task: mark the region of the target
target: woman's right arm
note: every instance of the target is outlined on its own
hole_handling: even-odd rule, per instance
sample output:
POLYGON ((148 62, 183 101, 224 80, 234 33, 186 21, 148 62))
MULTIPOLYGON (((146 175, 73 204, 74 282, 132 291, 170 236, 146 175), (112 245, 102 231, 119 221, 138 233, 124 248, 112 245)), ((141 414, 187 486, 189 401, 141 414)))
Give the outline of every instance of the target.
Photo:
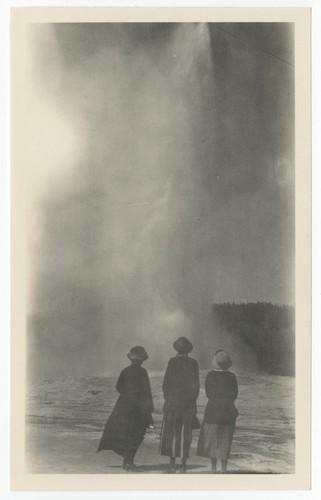
POLYGON ((209 372, 206 378, 205 383, 205 392, 208 399, 210 399, 212 393, 212 389, 211 372, 209 372))
POLYGON ((169 393, 172 382, 172 376, 171 371, 172 373, 171 367, 171 363, 169 362, 165 373, 162 387, 164 399, 166 400, 169 393))

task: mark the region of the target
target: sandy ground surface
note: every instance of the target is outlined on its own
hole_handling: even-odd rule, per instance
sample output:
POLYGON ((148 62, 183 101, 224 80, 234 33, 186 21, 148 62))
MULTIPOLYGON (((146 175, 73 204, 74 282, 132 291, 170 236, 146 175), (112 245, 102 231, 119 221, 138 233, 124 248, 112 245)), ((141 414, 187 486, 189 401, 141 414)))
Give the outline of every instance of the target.
MULTIPOLYGON (((30 473, 75 474, 126 473, 121 467, 121 457, 110 451, 96 452, 105 422, 117 398, 115 387, 116 378, 88 377, 79 379, 47 380, 30 388, 27 404, 26 427, 26 470, 30 473)), ((294 421, 294 378, 271 376, 260 373, 243 375, 237 374, 239 383, 239 396, 236 405, 239 411, 229 464, 229 473, 238 473, 285 474, 294 472, 294 450, 295 446, 294 421)), ((136 456, 135 463, 143 468, 144 473, 166 473, 167 457, 158 456, 159 433, 161 425, 163 400, 161 391, 162 375, 156 374, 151 377, 151 382, 155 408, 155 429, 148 429, 145 439, 136 456)), ((188 473, 209 473, 209 460, 195 455, 199 430, 194 432, 188 468, 188 473)), ((207 399, 204 392, 204 380, 206 373, 201 373, 202 387, 198 403, 198 417, 202 420, 207 399)))

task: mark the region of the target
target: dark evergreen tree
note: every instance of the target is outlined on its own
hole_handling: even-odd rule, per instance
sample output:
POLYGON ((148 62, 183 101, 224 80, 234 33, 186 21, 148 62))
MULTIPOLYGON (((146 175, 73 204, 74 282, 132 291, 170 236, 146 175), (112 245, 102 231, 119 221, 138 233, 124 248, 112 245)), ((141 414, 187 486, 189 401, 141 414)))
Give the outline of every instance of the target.
POLYGON ((227 331, 241 337, 256 353, 258 365, 261 369, 271 374, 286 375, 295 375, 295 314, 294 307, 283 305, 276 305, 269 303, 255 303, 237 304, 233 303, 215 304, 213 307, 213 315, 215 319, 215 328, 220 328, 221 331, 227 331))

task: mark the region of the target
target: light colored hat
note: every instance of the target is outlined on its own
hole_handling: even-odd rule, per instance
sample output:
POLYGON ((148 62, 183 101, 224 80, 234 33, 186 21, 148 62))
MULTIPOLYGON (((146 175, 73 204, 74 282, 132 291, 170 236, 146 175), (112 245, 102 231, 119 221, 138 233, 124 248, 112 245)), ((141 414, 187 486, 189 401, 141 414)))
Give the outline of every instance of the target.
POLYGON ((214 354, 213 362, 213 366, 218 369, 225 370, 226 370, 232 366, 232 361, 228 352, 225 351, 220 349, 214 354))
POLYGON ((146 350, 141 346, 134 346, 127 355, 127 357, 131 360, 141 360, 143 361, 149 358, 148 357, 146 350))
POLYGON ((177 339, 173 344, 174 349, 180 354, 187 354, 193 350, 193 346, 191 342, 186 338, 185 337, 181 337, 177 339))

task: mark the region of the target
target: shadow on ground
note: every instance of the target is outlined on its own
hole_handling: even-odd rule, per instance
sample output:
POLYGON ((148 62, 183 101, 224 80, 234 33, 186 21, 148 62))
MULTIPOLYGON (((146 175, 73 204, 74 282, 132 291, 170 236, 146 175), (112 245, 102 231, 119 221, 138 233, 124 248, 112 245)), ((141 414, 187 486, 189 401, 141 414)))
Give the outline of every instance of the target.
MULTIPOLYGON (((169 472, 169 468, 168 464, 161 464, 145 465, 139 464, 139 471, 136 473, 153 472, 160 472, 164 474, 172 474, 172 472, 169 472)), ((198 469, 205 469, 200 465, 192 464, 187 466, 187 474, 211 474, 210 469, 201 471, 198 469)), ((230 470, 225 473, 228 474, 278 474, 274 472, 259 472, 251 470, 230 470)), ((112 469, 122 469, 122 465, 110 465, 109 468, 112 469)), ((180 469, 179 463, 176 469, 176 473, 179 473, 180 469)), ((219 471, 215 473, 220 476, 221 472, 219 471)))
MULTIPOLYGON (((138 466, 140 470, 140 472, 155 472, 170 473, 168 464, 153 464, 147 465, 139 464, 138 466)), ((187 474, 190 470, 201 469, 204 467, 200 465, 194 465, 192 464, 188 466, 187 474)), ((119 469, 123 467, 120 465, 110 465, 109 468, 114 468, 119 469)), ((176 472, 179 473, 180 466, 178 463, 177 466, 176 472)))

